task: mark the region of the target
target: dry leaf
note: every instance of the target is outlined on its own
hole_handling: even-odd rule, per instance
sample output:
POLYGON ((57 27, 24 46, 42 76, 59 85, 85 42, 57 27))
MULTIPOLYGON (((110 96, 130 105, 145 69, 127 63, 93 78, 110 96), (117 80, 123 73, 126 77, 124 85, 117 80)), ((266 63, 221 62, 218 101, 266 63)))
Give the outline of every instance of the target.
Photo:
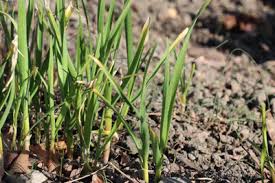
POLYGON ((45 144, 39 144, 31 146, 30 147, 32 153, 37 155, 38 157, 42 162, 44 166, 46 165, 49 157, 48 156, 48 152, 46 150, 45 144))
POLYGON ((56 171, 59 166, 57 162, 58 161, 54 159, 56 158, 50 158, 48 162, 48 166, 47 164, 48 168, 49 173, 50 172, 52 172, 56 171))
POLYGON ((10 170, 12 171, 10 172, 16 173, 20 173, 25 174, 30 172, 30 169, 29 168, 31 165, 29 161, 29 151, 24 151, 19 154, 19 155, 14 161, 11 166, 10 170))
POLYGON ((57 154, 53 152, 51 152, 49 153, 48 166, 48 171, 51 172, 52 172, 56 171, 59 166, 58 160, 57 158, 57 154))
POLYGON ((38 156, 42 162, 44 166, 47 165, 49 173, 50 172, 52 172, 56 170, 59 165, 57 158, 55 153, 49 153, 46 149, 45 144, 41 144, 33 146, 30 147, 32 152, 38 156))
POLYGON ((267 116, 266 121, 268 133, 272 141, 273 146, 275 143, 275 121, 273 117, 269 111, 267 114, 267 116))
POLYGON ((59 141, 55 143, 55 149, 58 151, 66 151, 67 150, 67 146, 65 141, 59 141))
POLYGON ((5 156, 4 167, 5 169, 9 169, 9 168, 13 162, 18 156, 19 154, 15 152, 7 152, 7 154, 5 156))
POLYGON ((92 179, 91 183, 103 183, 104 181, 96 174, 92 176, 92 179))

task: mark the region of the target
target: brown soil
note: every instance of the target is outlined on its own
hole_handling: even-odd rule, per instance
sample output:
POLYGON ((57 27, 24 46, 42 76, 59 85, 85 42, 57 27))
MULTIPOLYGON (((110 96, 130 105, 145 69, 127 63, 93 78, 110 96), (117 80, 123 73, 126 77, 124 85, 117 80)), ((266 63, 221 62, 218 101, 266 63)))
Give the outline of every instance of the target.
MULTIPOLYGON (((175 114, 170 135, 169 147, 165 155, 165 161, 164 176, 169 177, 178 177, 180 182, 191 180, 198 182, 255 182, 261 179, 259 171, 259 152, 252 144, 261 145, 261 126, 259 108, 260 102, 265 102, 275 115, 275 60, 274 43, 275 37, 274 31, 275 25, 272 19, 275 15, 274 4, 269 1, 246 0, 234 1, 226 0, 222 1, 214 0, 199 22, 192 37, 192 43, 189 50, 186 75, 189 75, 191 63, 195 63, 197 68, 188 99, 187 107, 184 112, 179 102, 176 107, 175 114)), ((191 21, 203 0, 194 1, 190 0, 140 0, 133 3, 134 10, 135 30, 137 34, 148 16, 152 21, 151 39, 158 43, 157 53, 162 53, 165 48, 166 37, 173 39, 186 27, 190 25, 191 21)), ((124 148, 132 149, 129 137, 122 137, 124 140, 117 143, 112 155, 121 171, 133 177, 139 176, 137 157, 132 155, 126 157, 124 148)), ((151 87, 150 98, 151 125, 157 130, 160 119, 158 114, 161 110, 161 84, 160 79, 156 79, 151 87)), ((127 180, 114 170, 108 174, 113 182, 119 182, 127 180)))
MULTIPOLYGON (((261 180, 259 165, 260 153, 253 145, 261 145, 261 125, 259 109, 259 104, 264 101, 275 115, 275 52, 274 48, 275 34, 275 25, 274 21, 275 15, 274 3, 270 0, 214 0, 210 6, 200 19, 192 37, 192 41, 187 58, 186 75, 189 76, 191 63, 196 63, 196 71, 188 97, 188 102, 185 111, 179 102, 176 104, 174 117, 170 134, 169 147, 165 153, 164 176, 164 182, 230 182, 234 183, 243 182, 256 182, 261 180), (174 180, 167 180, 168 177, 174 177, 174 180)), ((152 27, 149 39, 158 44, 155 57, 159 57, 165 48, 166 38, 173 39, 186 27, 190 25, 193 17, 204 0, 139 0, 133 2, 134 30, 137 36, 147 17, 151 17, 152 27)), ((113 182, 132 182, 136 180, 141 181, 141 176, 139 160, 129 136, 122 131, 119 141, 112 145, 111 164, 101 171, 106 178, 113 182)), ((150 103, 149 108, 150 125, 157 131, 159 127, 161 106, 161 73, 151 85, 149 99, 150 103)), ((81 171, 77 159, 71 163, 71 174, 81 171)), ((90 9, 94 14, 97 5, 96 0, 90 0, 90 9)), ((58 180, 65 181, 65 177, 57 177, 54 182, 58 180)), ((88 181, 102 178, 91 176, 88 181)), ((135 120, 129 116, 129 120, 135 124, 135 120)), ((51 174, 43 172, 50 178, 51 174)))

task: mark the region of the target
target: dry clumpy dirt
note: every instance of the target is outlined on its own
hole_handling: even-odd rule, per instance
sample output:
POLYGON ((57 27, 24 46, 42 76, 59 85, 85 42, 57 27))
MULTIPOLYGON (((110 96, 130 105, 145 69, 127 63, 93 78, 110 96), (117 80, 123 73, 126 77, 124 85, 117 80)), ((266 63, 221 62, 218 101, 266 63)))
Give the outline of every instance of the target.
MULTIPOLYGON (((265 102, 275 115, 275 53, 274 46, 275 36, 274 31, 275 25, 273 21, 275 15, 274 2, 270 1, 246 0, 213 0, 210 6, 200 19, 192 37, 192 42, 188 53, 186 74, 189 75, 191 63, 195 63, 197 68, 188 97, 188 103, 185 111, 183 111, 181 104, 177 102, 170 136, 169 147, 165 156, 164 175, 168 177, 179 177, 170 182, 256 182, 261 179, 259 171, 259 152, 252 144, 261 144, 261 126, 259 108, 260 102, 265 102)), ((167 37, 172 39, 186 27, 190 25, 193 17, 204 0, 141 0, 133 2, 134 18, 136 34, 148 16, 152 21, 152 29, 150 33, 150 39, 158 43, 157 53, 162 53, 165 48, 165 42, 167 37)), ((137 157, 125 157, 119 147, 131 148, 129 137, 125 137, 126 143, 122 142, 118 143, 113 154, 121 171, 133 176, 140 172, 135 171, 137 157)), ((161 103, 161 80, 157 79, 151 86, 150 99, 151 124, 157 131, 160 119, 159 115, 161 103)), ((126 181, 116 174, 110 177, 115 182, 126 181)), ((163 182, 169 182, 166 178, 163 182)))
MULTIPOLYGON (((274 21, 275 15, 274 2, 270 0, 213 0, 210 6, 200 19, 194 32, 188 54, 186 70, 186 76, 190 73, 191 63, 195 63, 196 69, 188 97, 188 102, 185 111, 179 102, 176 103, 174 116, 170 134, 169 147, 165 154, 163 182, 230 182, 234 183, 243 182, 256 182, 261 180, 259 165, 260 153, 252 144, 261 145, 261 126, 259 108, 260 102, 265 102, 273 114, 275 114, 275 52, 274 48, 275 38, 275 26, 274 21)), ((186 27, 192 23, 192 19, 204 0, 139 0, 133 2, 134 31, 137 36, 147 17, 151 18, 152 26, 149 39, 159 44, 155 55, 157 59, 165 48, 166 38, 173 39, 186 27)), ((127 133, 122 132, 120 140, 113 145, 111 160, 112 166, 108 166, 103 172, 104 176, 112 182, 128 182, 141 181, 141 172, 138 157, 127 133)), ((149 87, 149 109, 150 125, 157 131, 159 127, 161 106, 161 73, 149 87)), ((89 8, 93 15, 96 11, 97 1, 89 0, 89 8)), ((40 171, 32 173, 32 182, 41 182, 41 178, 37 180, 40 171)), ((135 119, 129 118, 135 124, 135 119)), ((47 177, 43 177, 47 182, 47 177)))

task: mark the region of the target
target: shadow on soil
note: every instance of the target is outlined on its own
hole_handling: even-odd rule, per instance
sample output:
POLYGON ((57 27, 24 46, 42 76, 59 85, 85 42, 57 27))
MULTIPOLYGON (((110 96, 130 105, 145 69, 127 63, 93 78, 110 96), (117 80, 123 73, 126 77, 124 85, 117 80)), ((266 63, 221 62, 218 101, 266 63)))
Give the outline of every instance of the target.
MULTIPOLYGON (((255 17, 251 15, 241 13, 236 11, 235 12, 229 11, 224 13, 225 15, 222 21, 217 19, 219 17, 208 17, 202 20, 202 28, 208 28, 211 34, 217 35, 210 39, 206 42, 201 44, 205 46, 215 46, 220 45, 219 49, 230 52, 235 55, 239 55, 245 52, 253 58, 257 63, 261 64, 269 60, 275 60, 275 25, 274 18, 275 20, 275 15, 274 11, 272 11, 262 15, 261 17, 255 17), (225 41, 221 41, 215 37, 219 37, 217 36, 222 36, 225 41)), ((274 9, 275 6, 273 1, 266 1, 267 4, 274 9)))

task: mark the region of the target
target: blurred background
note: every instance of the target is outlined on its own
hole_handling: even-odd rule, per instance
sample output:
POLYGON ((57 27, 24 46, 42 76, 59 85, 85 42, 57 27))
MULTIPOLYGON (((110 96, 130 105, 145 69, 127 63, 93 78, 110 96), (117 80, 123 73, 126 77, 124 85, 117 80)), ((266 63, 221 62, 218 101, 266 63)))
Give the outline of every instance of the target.
MULTIPOLYGON (((234 54, 240 55, 242 51, 246 52, 248 54, 258 63, 262 63, 269 60, 275 59, 275 49, 274 51, 275 35, 274 33, 275 29, 275 13, 274 8, 275 2, 271 0, 213 0, 210 6, 201 19, 193 35, 193 44, 198 46, 207 47, 218 47, 218 50, 227 53, 235 52, 234 54), (239 51, 233 51, 237 49, 239 49, 239 51)), ((174 37, 174 35, 180 33, 183 29, 191 24, 192 19, 204 0, 139 0, 133 2, 136 15, 136 21, 142 24, 145 20, 148 17, 152 18, 152 24, 158 38, 163 38, 162 34, 169 37, 174 37)))

